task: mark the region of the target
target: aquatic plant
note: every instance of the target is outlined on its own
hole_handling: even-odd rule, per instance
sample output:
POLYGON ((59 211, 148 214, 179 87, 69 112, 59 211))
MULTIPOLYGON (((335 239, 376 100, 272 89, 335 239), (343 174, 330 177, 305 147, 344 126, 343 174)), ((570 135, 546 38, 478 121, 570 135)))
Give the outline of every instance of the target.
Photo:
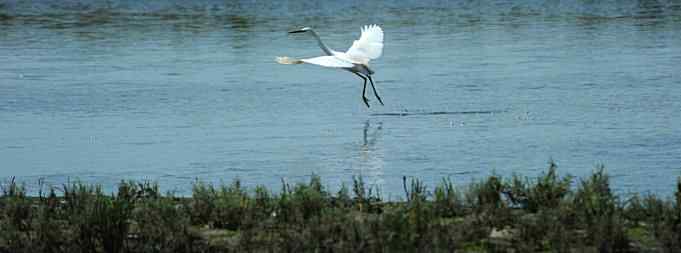
POLYGON ((641 197, 635 194, 624 200, 612 192, 608 175, 601 165, 590 176, 579 180, 575 188, 571 176, 559 176, 556 164, 550 163, 547 171, 532 179, 515 176, 508 179, 494 175, 459 188, 450 178, 444 178, 431 189, 419 178, 403 178, 404 201, 383 201, 375 188, 367 185, 362 177, 353 177, 352 187, 341 186, 337 193, 329 192, 318 176, 312 176, 307 183, 290 184, 282 179, 281 191, 275 193, 262 185, 248 190, 237 179, 228 184, 213 185, 195 181, 191 197, 177 197, 172 192, 160 193, 157 183, 122 181, 115 192, 105 195, 101 186, 75 181, 56 187, 40 188, 38 196, 28 196, 25 187, 11 178, 0 186, 0 252, 301 252, 369 252, 402 251, 429 252, 514 251, 519 252, 552 251, 558 252, 579 251, 621 252, 626 251, 659 251, 676 252, 680 248, 681 210, 681 178, 672 199, 662 199, 650 194, 641 197))

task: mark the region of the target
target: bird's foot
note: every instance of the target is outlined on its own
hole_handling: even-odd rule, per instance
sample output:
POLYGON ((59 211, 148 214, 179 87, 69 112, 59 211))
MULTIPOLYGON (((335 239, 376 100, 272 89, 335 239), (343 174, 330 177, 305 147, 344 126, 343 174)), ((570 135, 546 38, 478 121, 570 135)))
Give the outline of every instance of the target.
POLYGON ((370 106, 368 102, 369 102, 369 99, 363 96, 362 98, 366 106, 369 108, 370 106))
POLYGON ((379 96, 376 96, 379 102, 383 107, 384 105, 384 104, 379 96))

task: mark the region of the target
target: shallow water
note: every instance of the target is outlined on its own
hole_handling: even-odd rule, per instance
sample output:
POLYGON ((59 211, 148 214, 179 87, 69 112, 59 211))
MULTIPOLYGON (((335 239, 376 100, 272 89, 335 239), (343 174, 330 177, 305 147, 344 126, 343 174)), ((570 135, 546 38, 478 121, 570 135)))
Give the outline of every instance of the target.
POLYGON ((165 189, 186 192, 195 179, 226 183, 238 177, 247 185, 264 184, 278 189, 281 180, 304 181, 314 172, 333 188, 359 174, 381 189, 386 197, 402 197, 401 176, 418 176, 431 185, 447 175, 460 185, 491 174, 537 176, 553 158, 562 172, 584 177, 598 164, 605 164, 617 191, 671 193, 677 176, 681 176, 681 42, 681 3, 648 1, 623 1, 597 5, 494 1, 480 5, 472 2, 421 2, 407 3, 384 1, 319 3, 301 2, 228 4, 208 1, 193 2, 199 7, 118 2, 119 6, 102 9, 96 1, 76 7, 42 8, 37 4, 30 8, 11 0, 0 5, 0 104, 0 179, 13 176, 32 185, 40 179, 55 185, 77 179, 111 188, 122 179, 146 179, 159 182, 165 189), (380 23, 386 35, 384 56, 373 63, 377 88, 386 105, 381 107, 369 92, 372 108, 366 109, 361 100, 362 81, 351 73, 304 65, 278 65, 273 61, 276 56, 308 57, 322 55, 313 38, 303 34, 290 35, 285 32, 302 25, 314 27, 330 47, 345 51, 358 35, 360 25, 380 23))

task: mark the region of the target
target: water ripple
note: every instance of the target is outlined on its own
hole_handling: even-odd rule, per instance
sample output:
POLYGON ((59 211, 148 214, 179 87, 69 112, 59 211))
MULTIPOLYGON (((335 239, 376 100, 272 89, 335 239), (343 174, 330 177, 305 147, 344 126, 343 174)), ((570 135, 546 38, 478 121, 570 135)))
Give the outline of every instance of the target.
POLYGON ((370 116, 416 116, 443 115, 456 115, 479 114, 491 114, 502 113, 507 112, 502 110, 481 110, 479 111, 444 111, 422 112, 397 112, 375 113, 371 113, 370 116))

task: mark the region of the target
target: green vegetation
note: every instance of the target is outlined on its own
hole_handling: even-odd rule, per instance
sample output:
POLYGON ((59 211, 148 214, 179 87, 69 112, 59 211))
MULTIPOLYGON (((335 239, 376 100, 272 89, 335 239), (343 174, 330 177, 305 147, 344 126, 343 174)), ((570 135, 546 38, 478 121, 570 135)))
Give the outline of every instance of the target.
POLYGON ((300 252, 562 252, 680 252, 681 245, 681 178, 673 198, 661 199, 653 195, 634 196, 624 200, 612 193, 606 171, 600 166, 587 178, 576 180, 569 176, 559 177, 555 164, 551 163, 547 171, 536 178, 492 176, 460 188, 446 177, 431 190, 420 179, 403 178, 405 200, 400 202, 384 202, 376 190, 366 185, 361 177, 354 177, 352 187, 343 185, 338 192, 328 192, 318 176, 312 176, 309 183, 291 185, 283 181, 281 191, 275 193, 262 186, 246 190, 238 180, 228 185, 214 185, 196 182, 191 197, 177 197, 170 193, 160 194, 158 185, 152 183, 121 182, 116 193, 111 195, 104 194, 100 186, 72 183, 53 188, 34 197, 27 196, 25 188, 12 179, 2 185, 0 199, 0 252, 300 252))

